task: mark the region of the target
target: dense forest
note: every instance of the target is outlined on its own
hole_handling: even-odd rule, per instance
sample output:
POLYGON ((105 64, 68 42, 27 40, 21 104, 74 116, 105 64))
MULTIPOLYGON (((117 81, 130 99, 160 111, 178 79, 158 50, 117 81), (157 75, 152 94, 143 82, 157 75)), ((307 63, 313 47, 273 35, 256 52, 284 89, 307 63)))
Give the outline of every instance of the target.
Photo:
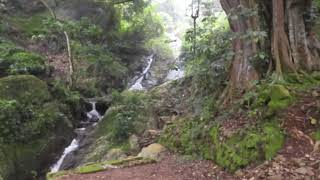
POLYGON ((76 180, 80 179, 153 180, 270 179, 320 179, 320 0, 271 0, 267 1, 251 0, 0 0, 0 180, 76 180))

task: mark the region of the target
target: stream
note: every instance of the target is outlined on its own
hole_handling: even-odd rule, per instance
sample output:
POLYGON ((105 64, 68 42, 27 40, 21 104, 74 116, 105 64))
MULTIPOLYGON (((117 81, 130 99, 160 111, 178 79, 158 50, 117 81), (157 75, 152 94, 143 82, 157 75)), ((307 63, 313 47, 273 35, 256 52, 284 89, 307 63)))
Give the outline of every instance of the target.
POLYGON ((71 143, 65 148, 63 153, 57 162, 52 165, 50 169, 50 172, 55 173, 53 172, 57 172, 62 169, 61 168, 67 155, 75 151, 79 148, 79 142, 82 137, 83 132, 84 132, 90 127, 94 127, 103 117, 104 116, 100 115, 96 108, 96 103, 97 102, 93 101, 88 102, 91 104, 91 111, 87 112, 86 115, 87 116, 86 121, 84 121, 80 122, 80 127, 76 129, 75 130, 75 131, 77 135, 75 139, 73 139, 71 143))

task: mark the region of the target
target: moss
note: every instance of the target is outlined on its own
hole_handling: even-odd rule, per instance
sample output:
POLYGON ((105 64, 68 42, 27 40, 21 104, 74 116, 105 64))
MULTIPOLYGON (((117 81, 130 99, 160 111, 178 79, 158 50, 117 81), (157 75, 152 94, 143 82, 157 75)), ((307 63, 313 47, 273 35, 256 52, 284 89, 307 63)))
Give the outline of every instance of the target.
POLYGON ((10 76, 3 78, 0 79, 0 98, 9 100, 16 99, 19 103, 24 104, 41 104, 46 101, 50 100, 51 96, 48 90, 48 88, 45 82, 31 75, 18 75, 16 76, 10 76))
POLYGON ((282 85, 274 85, 272 86, 271 87, 270 96, 271 100, 268 105, 271 110, 278 110, 283 109, 289 106, 293 101, 293 100, 292 96, 291 96, 289 91, 282 85))
POLYGON ((148 158, 144 158, 136 156, 130 158, 118 160, 101 162, 99 163, 89 163, 83 166, 81 166, 73 170, 65 171, 60 171, 56 173, 48 173, 47 175, 47 179, 49 180, 53 180, 65 175, 70 174, 87 174, 94 173, 107 170, 110 166, 122 167, 122 168, 126 167, 130 167, 134 166, 148 164, 157 162, 155 160, 148 158))
POLYGON ((92 164, 80 167, 76 169, 76 172, 82 174, 92 173, 97 172, 104 170, 105 170, 105 169, 102 164, 98 163, 94 163, 96 164, 92 164))
POLYGON ((64 176, 72 172, 68 171, 58 171, 60 172, 52 173, 48 173, 46 177, 47 179, 48 180, 54 180, 58 178, 59 177, 64 176))
POLYGON ((316 130, 318 131, 312 133, 311 136, 315 141, 320 141, 320 130, 316 130))
POLYGON ((276 122, 269 123, 263 124, 261 128, 257 129, 256 128, 250 129, 235 135, 223 141, 220 142, 217 128, 212 128, 211 133, 212 141, 214 145, 214 159, 218 165, 224 167, 233 172, 240 168, 242 168, 253 162, 260 163, 258 161, 269 160, 280 150, 282 146, 284 141, 284 137, 279 127, 276 122))
POLYGON ((31 176, 33 176, 36 171, 40 169, 40 165, 44 158, 49 158, 54 145, 60 141, 65 139, 72 133, 67 124, 65 115, 60 111, 58 103, 52 99, 52 97, 45 82, 31 75, 17 75, 15 76, 10 76, 0 79, 0 152, 0 173, 7 179, 26 179, 31 176), (57 130, 62 132, 61 137, 54 132, 57 130), (1 153, 3 154, 1 158, 1 153))
POLYGON ((284 137, 279 127, 276 122, 265 123, 258 127, 252 127, 235 134, 225 139, 219 135, 219 125, 214 125, 207 131, 206 123, 202 124, 202 122, 196 119, 183 119, 167 127, 160 139, 160 143, 164 144, 168 149, 187 155, 191 155, 195 157, 199 156, 206 159, 215 161, 219 165, 233 172, 250 164, 256 162, 258 163, 272 158, 282 146, 284 139, 284 137))

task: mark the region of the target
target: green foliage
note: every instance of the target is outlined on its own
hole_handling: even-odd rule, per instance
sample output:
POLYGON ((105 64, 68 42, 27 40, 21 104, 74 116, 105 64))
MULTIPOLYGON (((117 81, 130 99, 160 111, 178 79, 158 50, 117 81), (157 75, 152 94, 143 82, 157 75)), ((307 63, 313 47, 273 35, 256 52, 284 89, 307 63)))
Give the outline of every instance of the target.
POLYGON ((127 12, 131 10, 131 5, 120 5, 122 6, 118 6, 118 11, 120 11, 121 16, 119 32, 122 38, 135 37, 135 39, 142 41, 142 40, 151 39, 157 37, 163 33, 164 31, 162 20, 161 16, 155 12, 154 8, 150 5, 145 5, 142 9, 141 11, 135 11, 127 12))
POLYGON ((0 128, 1 129, 0 138, 3 142, 7 143, 22 142, 30 140, 31 138, 44 132, 49 128, 53 127, 54 125, 61 117, 57 104, 49 101, 51 97, 48 91, 46 84, 33 76, 21 75, 19 76, 11 76, 0 79, 0 123, 1 121, 0 128))
POLYGON ((212 63, 217 60, 222 59, 226 60, 230 60, 234 55, 231 48, 231 39, 232 41, 231 33, 229 29, 225 15, 221 15, 217 17, 207 17, 197 26, 196 46, 193 45, 194 39, 194 34, 193 29, 188 30, 185 36, 184 48, 185 54, 186 52, 188 64, 187 65, 187 69, 190 73, 194 72, 205 71, 212 66, 212 63), (194 56, 193 49, 195 49, 196 53, 194 56))
POLYGON ((105 134, 109 134, 110 138, 119 144, 126 142, 131 134, 138 134, 142 133, 145 127, 145 123, 148 121, 149 105, 149 97, 142 93, 130 92, 131 91, 126 91, 121 94, 114 92, 113 95, 113 102, 111 110, 108 111, 103 120, 99 126, 98 130, 98 134, 102 135, 105 134))
POLYGON ((40 76, 41 75, 45 74, 48 68, 45 62, 44 58, 37 54, 30 52, 25 51, 18 47, 14 44, 13 43, 3 39, 0 39, 0 71, 1 69, 0 75, 5 76, 3 75, 22 74, 31 74, 40 76))

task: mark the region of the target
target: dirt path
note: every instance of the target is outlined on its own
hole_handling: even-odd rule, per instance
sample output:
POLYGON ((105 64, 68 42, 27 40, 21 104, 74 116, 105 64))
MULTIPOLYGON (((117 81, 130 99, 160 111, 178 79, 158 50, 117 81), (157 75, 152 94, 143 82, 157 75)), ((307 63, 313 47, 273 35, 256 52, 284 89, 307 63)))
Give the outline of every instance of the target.
POLYGON ((228 177, 228 175, 222 171, 210 161, 187 161, 180 158, 174 155, 169 153, 165 153, 161 162, 156 163, 132 167, 120 169, 114 169, 107 171, 93 174, 81 175, 68 175, 60 178, 59 180, 212 180, 213 176, 215 176, 221 172, 221 177, 228 177))

